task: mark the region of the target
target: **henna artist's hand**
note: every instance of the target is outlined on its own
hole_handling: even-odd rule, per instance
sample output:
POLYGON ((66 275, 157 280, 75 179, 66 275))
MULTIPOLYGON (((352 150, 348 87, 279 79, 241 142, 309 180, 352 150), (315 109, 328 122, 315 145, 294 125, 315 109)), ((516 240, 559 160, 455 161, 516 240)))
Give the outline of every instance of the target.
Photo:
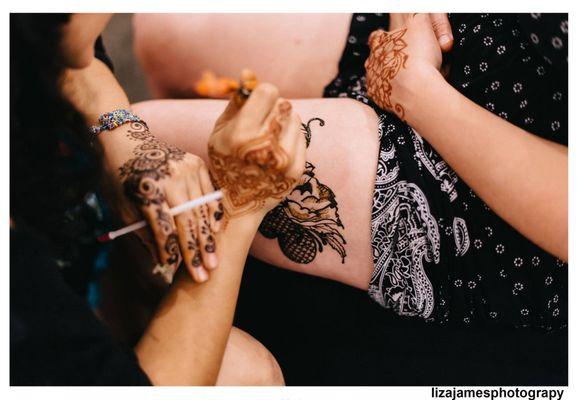
MULTIPOLYGON (((417 75, 427 73, 431 70, 440 70, 442 59, 442 51, 429 14, 391 14, 390 31, 376 30, 369 36, 370 57, 365 61, 367 89, 368 96, 380 107, 397 115, 402 119, 406 118, 404 103, 408 99, 403 96, 417 75)), ((440 28, 438 23, 438 32, 442 32, 440 28)))
POLYGON ((225 194, 223 201, 225 216, 229 218, 252 214, 261 218, 289 193, 303 173, 305 165, 305 138, 301 130, 301 121, 288 101, 279 97, 277 88, 272 85, 264 83, 257 86, 244 104, 232 99, 227 108, 217 121, 213 132, 209 140, 209 153, 211 174, 216 184, 225 194))
POLYGON ((150 231, 144 229, 136 232, 150 248, 151 242, 148 232, 152 232, 156 249, 152 254, 157 256, 159 262, 155 265, 153 273, 160 273, 169 283, 182 259, 194 281, 203 282, 209 279, 208 271, 218 266, 215 235, 220 229, 222 209, 218 201, 181 213, 173 217, 170 213, 170 208, 215 191, 211 181, 207 167, 202 159, 158 140, 149 131, 145 124, 134 122, 127 126, 126 134, 132 141, 131 145, 126 145, 131 153, 129 157, 117 155, 108 158, 105 163, 112 163, 115 171, 111 180, 119 180, 113 184, 121 186, 122 194, 116 198, 116 208, 121 210, 120 216, 127 224, 140 219, 140 214, 149 222, 150 231), (120 166, 116 166, 120 160, 124 161, 120 166))
MULTIPOLYGON (((136 232, 153 257, 155 264, 152 273, 159 273, 167 282, 171 281, 179 264, 183 260, 195 282, 203 282, 209 278, 208 269, 216 268, 218 264, 215 248, 215 234, 221 227, 222 206, 216 201, 173 217, 169 212, 170 208, 214 191, 207 167, 200 158, 158 140, 150 133, 146 124, 134 122, 100 134, 95 142, 96 149, 101 153, 103 172, 103 187, 112 208, 125 225, 145 218, 150 226, 136 232)), ((63 80, 63 94, 82 113, 88 124, 93 125, 101 114, 118 109, 130 109, 127 97, 109 68, 97 59, 87 68, 67 71, 63 80)))

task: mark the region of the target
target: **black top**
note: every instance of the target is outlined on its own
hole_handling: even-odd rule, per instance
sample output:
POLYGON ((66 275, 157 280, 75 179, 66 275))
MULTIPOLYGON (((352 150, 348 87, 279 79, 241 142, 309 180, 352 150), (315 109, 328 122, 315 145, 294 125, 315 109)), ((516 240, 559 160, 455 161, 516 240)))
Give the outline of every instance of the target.
MULTIPOLYGON (((101 213, 94 193, 87 192, 82 202, 53 217, 55 223, 67 234, 68 238, 56 237, 54 233, 28 230, 17 220, 15 229, 11 229, 10 261, 10 380, 12 385, 149 385, 150 381, 141 369, 133 352, 117 345, 108 331, 97 319, 83 295, 94 265, 97 247, 94 233, 101 213)), ((80 179, 90 173, 91 164, 87 161, 88 155, 64 150, 57 160, 61 165, 61 171, 70 171, 67 176, 74 175, 80 179)), ((112 65, 99 38, 95 46, 95 55, 112 69, 112 65)), ((71 185, 70 190, 82 190, 82 185, 71 185)))
MULTIPOLYGON (((494 213, 419 134, 392 114, 382 111, 366 97, 364 62, 369 53, 367 42, 369 34, 377 28, 387 29, 388 21, 386 14, 355 14, 352 19, 348 42, 339 65, 339 74, 324 91, 327 97, 350 97, 372 106, 380 117, 380 144, 372 214, 372 242, 375 270, 370 283, 369 294, 381 305, 405 316, 416 316, 440 323, 507 325, 550 329, 565 326, 567 319, 567 265, 530 242, 494 213)), ((453 50, 449 55, 450 69, 449 82, 465 96, 491 112, 531 133, 562 144, 567 144, 568 90, 567 59, 568 23, 566 14, 452 14, 450 18, 455 41, 453 50)))
POLYGON ((134 354, 119 347, 91 310, 85 300, 80 297, 65 283, 50 251, 50 244, 36 235, 18 228, 11 229, 10 280, 10 385, 149 385, 150 381, 140 368, 134 354))

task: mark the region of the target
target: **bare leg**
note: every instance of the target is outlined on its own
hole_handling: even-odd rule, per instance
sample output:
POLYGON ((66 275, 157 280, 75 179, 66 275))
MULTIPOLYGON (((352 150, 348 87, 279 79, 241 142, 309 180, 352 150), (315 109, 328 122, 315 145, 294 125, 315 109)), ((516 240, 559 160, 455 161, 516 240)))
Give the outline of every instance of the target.
POLYGON ((147 76, 150 87, 155 96, 163 98, 193 97, 193 86, 205 70, 211 70, 218 74, 235 78, 244 67, 255 71, 260 79, 277 85, 283 97, 294 98, 322 97, 323 88, 334 78, 347 37, 351 14, 324 14, 137 14, 134 18, 134 33, 135 53, 147 76))
MULTIPOLYGON (((307 158, 312 165, 316 186, 320 182, 325 199, 332 193, 336 204, 332 211, 337 212, 344 228, 332 224, 335 233, 331 237, 339 243, 341 235, 346 242, 343 246, 346 253, 346 257, 329 244, 318 243, 318 247, 311 258, 311 247, 308 252, 310 263, 295 262, 291 259, 299 258, 303 255, 291 253, 306 235, 302 232, 289 237, 290 245, 282 251, 279 239, 268 239, 259 233, 254 240, 251 253, 258 258, 280 267, 335 280, 366 290, 373 267, 370 237, 370 223, 374 181, 376 172, 378 145, 377 138, 378 120, 372 109, 350 99, 319 99, 315 100, 296 100, 291 101, 305 123, 314 117, 324 120, 324 126, 319 126, 319 121, 310 122, 312 136, 307 158)), ((162 100, 145 102, 134 105, 135 112, 147 121, 153 133, 164 140, 207 160, 207 140, 215 120, 225 107, 226 102, 217 100, 162 100)))
POLYGON ((259 342, 247 333, 237 328, 233 327, 227 343, 223 360, 217 381, 217 386, 284 386, 284 378, 280 367, 273 355, 259 342))

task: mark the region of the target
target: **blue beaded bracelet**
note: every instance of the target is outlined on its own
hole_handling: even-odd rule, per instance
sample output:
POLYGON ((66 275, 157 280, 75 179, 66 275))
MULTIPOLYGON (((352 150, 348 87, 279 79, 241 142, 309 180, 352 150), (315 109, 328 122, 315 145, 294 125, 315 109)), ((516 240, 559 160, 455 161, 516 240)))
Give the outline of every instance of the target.
POLYGON ((98 119, 99 125, 94 125, 90 127, 90 132, 94 138, 103 131, 108 130, 112 130, 120 126, 130 122, 139 122, 144 123, 141 118, 136 115, 125 109, 120 109, 101 115, 98 119))

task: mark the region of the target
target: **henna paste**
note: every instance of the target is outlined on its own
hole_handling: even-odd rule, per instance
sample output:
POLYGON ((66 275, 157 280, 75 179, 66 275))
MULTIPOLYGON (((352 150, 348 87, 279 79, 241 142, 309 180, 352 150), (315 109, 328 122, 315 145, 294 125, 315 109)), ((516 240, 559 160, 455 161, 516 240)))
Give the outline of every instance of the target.
POLYGON ((371 51, 369 58, 365 62, 368 96, 380 107, 386 110, 395 112, 398 117, 403 120, 405 112, 403 106, 398 103, 393 104, 391 99, 392 93, 392 86, 391 82, 401 69, 405 67, 408 56, 404 51, 407 45, 403 38, 406 32, 406 28, 395 32, 386 32, 382 30, 374 31, 369 38, 369 44, 371 51))
MULTIPOLYGON (((265 216, 259 228, 259 232, 266 238, 277 239, 281 250, 292 261, 302 264, 307 264, 313 261, 319 252, 323 252, 324 246, 328 245, 340 255, 343 264, 346 256, 345 241, 343 234, 344 227, 339 217, 338 206, 334 193, 329 187, 323 184, 315 177, 315 166, 307 161, 305 171, 299 183, 285 199, 265 216)), ((320 126, 324 126, 325 122, 319 118, 312 118, 305 124, 301 124, 307 138, 307 133, 311 134, 310 124, 314 121, 318 121, 320 126)))

